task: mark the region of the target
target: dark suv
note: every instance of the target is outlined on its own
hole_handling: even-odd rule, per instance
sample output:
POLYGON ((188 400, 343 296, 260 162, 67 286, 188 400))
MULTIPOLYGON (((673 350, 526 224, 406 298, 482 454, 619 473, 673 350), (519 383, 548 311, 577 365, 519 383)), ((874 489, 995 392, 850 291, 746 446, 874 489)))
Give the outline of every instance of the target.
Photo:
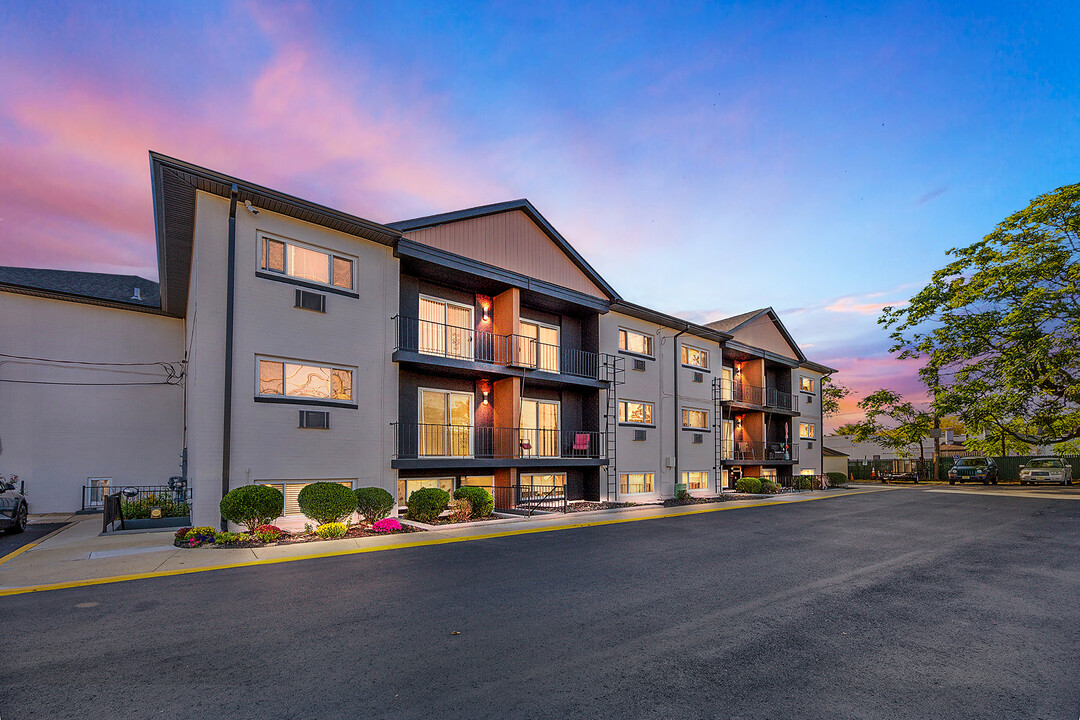
POLYGON ((998 470, 993 459, 982 457, 965 457, 957 460, 955 464, 948 472, 949 484, 953 485, 957 482, 974 481, 979 481, 985 484, 998 484, 998 470))
POLYGON ((12 533, 21 533, 26 529, 28 518, 28 503, 26 497, 16 490, 15 484, 0 478, 0 530, 5 530, 12 533))

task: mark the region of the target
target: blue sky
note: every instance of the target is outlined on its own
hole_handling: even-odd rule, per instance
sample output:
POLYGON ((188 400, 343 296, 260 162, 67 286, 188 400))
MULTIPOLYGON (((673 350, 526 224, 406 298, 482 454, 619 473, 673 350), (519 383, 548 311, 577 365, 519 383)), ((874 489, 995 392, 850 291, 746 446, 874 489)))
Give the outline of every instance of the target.
POLYGON ((879 307, 908 298, 944 260, 945 249, 975 241, 1038 194, 1076 182, 1080 163, 1080 5, 1073 3, 818 3, 670 4, 490 3, 212 3, 101 5, 38 2, 0 7, 0 263, 156 275, 146 151, 154 149, 382 222, 527 196, 626 298, 703 322, 768 304, 776 308, 811 357, 841 369, 840 379, 862 391, 883 385, 914 393, 914 365, 889 359, 885 334, 874 324, 879 307))

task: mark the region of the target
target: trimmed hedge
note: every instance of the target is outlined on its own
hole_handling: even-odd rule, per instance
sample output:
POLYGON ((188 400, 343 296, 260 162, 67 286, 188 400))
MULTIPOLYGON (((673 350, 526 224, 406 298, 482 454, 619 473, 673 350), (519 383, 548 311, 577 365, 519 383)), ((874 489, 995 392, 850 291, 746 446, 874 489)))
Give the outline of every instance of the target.
POLYGON ((765 494, 774 494, 778 493, 780 489, 780 485, 776 482, 768 480, 762 480, 760 487, 760 493, 765 494))
POLYGON ((812 490, 812 478, 808 476, 796 476, 794 479, 795 483, 795 487, 799 490, 812 490))
POLYGON ((834 487, 842 485, 850 479, 845 473, 835 472, 829 472, 827 475, 829 479, 829 483, 831 487, 834 487))
POLYGON ((761 487, 762 483, 760 479, 755 477, 746 477, 736 480, 736 490, 741 493, 758 494, 761 492, 761 487))
POLYGON ((450 499, 449 493, 439 488, 420 488, 409 495, 406 517, 411 520, 428 523, 433 523, 448 506, 450 499))
POLYGON ((494 505, 493 495, 487 489, 480 487, 464 486, 457 489, 453 495, 454 499, 464 499, 470 502, 472 509, 471 517, 475 519, 489 516, 493 513, 494 505))
POLYGON ((337 483, 327 482, 316 482, 303 487, 298 496, 298 503, 303 514, 321 525, 331 523, 340 522, 350 515, 357 507, 357 497, 351 489, 337 483))
POLYGON ((393 496, 383 488, 372 487, 357 488, 354 492, 356 499, 356 510, 364 519, 370 525, 388 516, 393 509, 395 501, 393 496))
POLYGON ((258 526, 268 524, 283 514, 284 506, 284 498, 282 493, 274 487, 253 484, 239 487, 232 490, 223 497, 219 506, 222 517, 231 522, 244 526, 251 534, 258 526))

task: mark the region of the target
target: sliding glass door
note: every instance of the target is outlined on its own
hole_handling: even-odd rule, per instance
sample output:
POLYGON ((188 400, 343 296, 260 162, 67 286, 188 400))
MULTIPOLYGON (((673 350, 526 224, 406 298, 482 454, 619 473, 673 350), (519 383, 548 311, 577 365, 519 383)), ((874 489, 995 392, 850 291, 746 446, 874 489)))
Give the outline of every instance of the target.
POLYGON ((419 426, 420 456, 472 457, 472 406, 473 398, 471 394, 438 390, 422 389, 420 391, 419 426))
POLYGON ((559 402, 522 399, 520 425, 521 431, 521 457, 559 457, 559 402))
POLYGON ((473 307, 427 297, 419 297, 419 352, 434 355, 459 359, 473 359, 473 307))

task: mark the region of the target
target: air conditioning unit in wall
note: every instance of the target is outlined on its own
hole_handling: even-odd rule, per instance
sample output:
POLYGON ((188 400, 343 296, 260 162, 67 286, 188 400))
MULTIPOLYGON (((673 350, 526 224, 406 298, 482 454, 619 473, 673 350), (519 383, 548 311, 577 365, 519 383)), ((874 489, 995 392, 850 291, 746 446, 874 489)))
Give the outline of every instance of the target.
POLYGON ((703 373, 699 372, 694 372, 693 377, 693 383, 703 383, 703 373))
POLYGON ((633 439, 635 441, 645 441, 647 438, 647 431, 642 429, 635 429, 633 439))
POLYGON ((675 458, 671 456, 667 456, 669 457, 665 457, 665 468, 675 468, 675 458))
POLYGON ((703 444, 703 434, 694 434, 693 437, 692 444, 703 444))
POLYGON ((645 360, 639 359, 633 359, 633 371, 639 371, 644 372, 646 369, 646 365, 645 360))

